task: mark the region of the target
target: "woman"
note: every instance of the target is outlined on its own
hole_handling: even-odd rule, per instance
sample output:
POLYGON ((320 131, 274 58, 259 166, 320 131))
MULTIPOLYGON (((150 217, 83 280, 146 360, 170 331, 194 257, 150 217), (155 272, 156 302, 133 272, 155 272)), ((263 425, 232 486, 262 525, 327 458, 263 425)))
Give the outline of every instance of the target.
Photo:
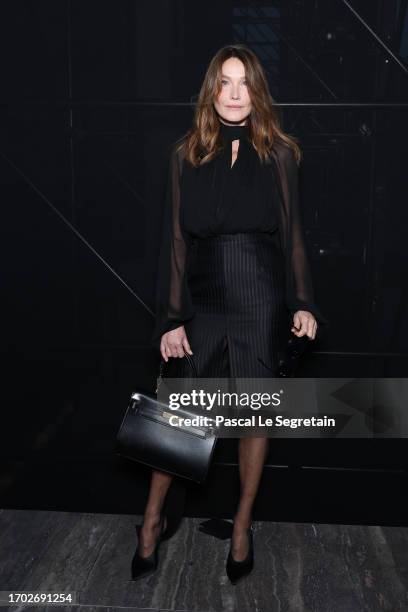
MULTIPOLYGON (((289 313, 292 318, 291 332, 298 337, 306 335, 311 341, 316 337, 317 324, 327 322, 314 303, 312 283, 301 227, 297 187, 297 166, 302 155, 296 141, 282 131, 261 64, 255 54, 244 45, 231 45, 219 50, 208 67, 196 107, 193 127, 173 148, 171 152, 157 287, 157 317, 152 339, 166 363, 173 357, 173 372, 165 375, 180 377, 190 374, 184 352, 193 355, 199 376, 265 377, 276 376, 279 349, 287 338, 289 313)), ((247 437, 239 439, 239 461, 241 494, 234 520, 231 544, 226 566, 227 573, 233 584, 253 567, 252 509, 268 448, 268 438, 247 437)), ((135 579, 157 568, 159 541, 167 536, 167 519, 162 507, 172 479, 170 474, 154 471, 136 552, 132 562, 132 575, 135 579)))

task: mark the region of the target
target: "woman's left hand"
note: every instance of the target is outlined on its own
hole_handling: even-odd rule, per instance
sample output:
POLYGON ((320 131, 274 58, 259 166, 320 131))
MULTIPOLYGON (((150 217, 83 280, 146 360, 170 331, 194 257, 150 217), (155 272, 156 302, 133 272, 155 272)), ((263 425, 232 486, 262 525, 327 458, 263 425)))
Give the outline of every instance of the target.
POLYGON ((315 339, 317 327, 317 322, 314 316, 309 311, 299 310, 294 313, 293 319, 293 326, 290 330, 298 337, 304 336, 306 334, 311 340, 315 339))

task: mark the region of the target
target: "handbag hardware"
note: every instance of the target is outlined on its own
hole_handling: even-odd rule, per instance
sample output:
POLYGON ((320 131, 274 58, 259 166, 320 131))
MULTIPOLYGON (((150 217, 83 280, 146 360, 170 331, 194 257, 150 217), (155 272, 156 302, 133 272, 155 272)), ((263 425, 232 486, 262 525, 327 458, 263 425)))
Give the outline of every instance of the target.
POLYGON ((160 414, 157 409, 153 409, 147 404, 143 405, 142 400, 142 395, 137 392, 132 394, 131 398, 130 409, 133 413, 139 412, 142 416, 161 423, 173 428, 179 428, 203 438, 213 434, 214 428, 210 426, 203 428, 197 427, 199 426, 186 425, 182 422, 182 424, 172 425, 169 419, 180 414, 187 418, 193 418, 191 412, 185 410, 179 409, 177 411, 169 412, 166 404, 159 402, 156 403, 157 406, 162 405, 163 410, 160 414))

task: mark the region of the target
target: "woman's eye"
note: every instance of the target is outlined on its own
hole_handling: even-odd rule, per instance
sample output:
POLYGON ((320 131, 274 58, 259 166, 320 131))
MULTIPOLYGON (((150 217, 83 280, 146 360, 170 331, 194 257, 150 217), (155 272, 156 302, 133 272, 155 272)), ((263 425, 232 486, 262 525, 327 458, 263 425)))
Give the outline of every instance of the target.
MULTIPOLYGON (((222 79, 221 82, 223 84, 228 84, 228 81, 224 79, 222 79)), ((242 82, 243 85, 247 85, 247 81, 245 78, 242 82)))

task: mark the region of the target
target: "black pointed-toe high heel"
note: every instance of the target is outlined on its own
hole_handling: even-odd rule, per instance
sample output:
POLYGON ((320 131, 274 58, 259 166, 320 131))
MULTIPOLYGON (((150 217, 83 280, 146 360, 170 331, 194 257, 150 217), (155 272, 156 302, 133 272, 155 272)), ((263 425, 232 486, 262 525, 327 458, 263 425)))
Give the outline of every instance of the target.
POLYGON ((238 561, 233 558, 232 554, 231 545, 226 564, 226 572, 232 584, 236 584, 240 580, 252 571, 254 563, 253 529, 252 523, 247 530, 247 534, 249 541, 249 547, 247 555, 244 560, 238 561))
MULTIPOLYGON (((159 559, 159 548, 160 544, 165 538, 164 536, 167 531, 164 527, 166 515, 162 514, 161 517, 161 526, 159 535, 154 549, 150 555, 146 557, 141 557, 139 553, 139 541, 133 557, 131 567, 131 574, 132 580, 136 580, 142 577, 144 577, 156 571, 159 559)), ((140 535, 141 525, 135 525, 140 541, 140 535)))
MULTIPOLYGON (((132 581, 152 573, 157 570, 158 562, 158 555, 160 543, 169 539, 176 533, 182 520, 186 499, 186 489, 184 483, 174 480, 168 493, 161 511, 161 530, 154 551, 147 557, 140 557, 137 547, 132 560, 131 572, 132 574, 132 581), (166 526, 164 530, 164 522, 166 522, 166 526)), ((134 525, 140 540, 140 532, 142 525, 134 525)))

